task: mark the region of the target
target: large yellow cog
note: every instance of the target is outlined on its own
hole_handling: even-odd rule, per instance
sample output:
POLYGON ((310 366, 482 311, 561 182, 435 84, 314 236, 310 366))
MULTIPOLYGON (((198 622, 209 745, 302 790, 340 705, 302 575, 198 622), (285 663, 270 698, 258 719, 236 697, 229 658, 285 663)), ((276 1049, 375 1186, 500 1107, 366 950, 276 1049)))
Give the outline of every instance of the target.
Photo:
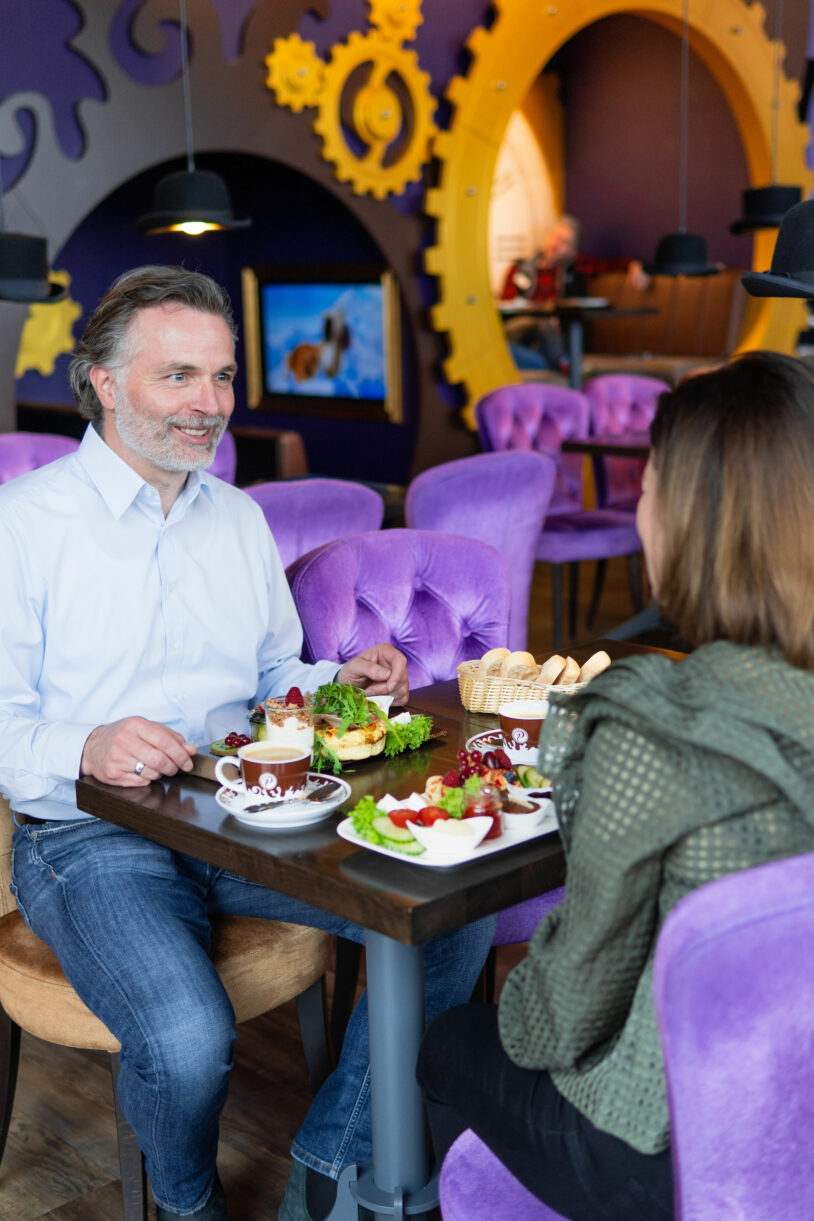
MULTIPOLYGON (((495 0, 496 16, 490 29, 476 28, 466 44, 472 60, 466 78, 453 77, 446 95, 455 108, 450 128, 436 137, 435 152, 441 163, 439 185, 427 192, 426 211, 437 220, 437 244, 425 252, 425 268, 439 279, 439 304, 431 311, 434 328, 447 334, 450 351, 444 367, 449 382, 463 384, 468 399, 463 418, 474 428, 474 406, 482 394, 518 378, 492 298, 487 257, 490 195, 498 153, 510 117, 522 103, 537 76, 555 52, 584 27, 610 15, 628 12, 657 21, 680 37, 683 0, 598 0, 529 6, 513 0, 495 0)), ((739 128, 754 186, 770 180, 774 46, 763 30, 765 11, 760 4, 731 0, 689 0, 690 42, 723 90, 739 128)), ((805 312, 800 302, 766 299, 750 303, 739 347, 792 351, 794 338, 804 324, 805 312)), ((809 132, 796 118, 797 85, 781 74, 778 116, 777 181, 802 184, 806 195, 812 181, 804 161, 809 132)), ((755 236, 752 265, 759 271, 769 268, 776 232, 768 231, 755 236)))
MULTIPOLYGON (((68 296, 53 304, 31 304, 23 329, 16 362, 15 373, 17 379, 30 370, 46 375, 53 373, 56 360, 60 355, 71 352, 74 346, 73 325, 82 313, 82 307, 68 296)), ((69 287, 72 279, 67 271, 51 271, 49 278, 69 287)))
POLYGON ((370 23, 380 31, 384 36, 399 42, 410 41, 414 39, 417 29, 423 20, 421 12, 421 0, 369 0, 370 10, 370 23))
POLYGON ((272 51, 265 58, 267 69, 266 85, 273 90, 278 104, 287 106, 299 113, 305 107, 316 106, 323 85, 325 64, 317 54, 313 43, 302 40, 298 34, 294 33, 288 37, 275 39, 272 51))
POLYGON ((351 33, 346 43, 333 46, 325 77, 314 127, 323 140, 323 156, 335 164, 337 179, 349 182, 356 194, 369 193, 381 200, 389 193, 399 193, 409 181, 419 179, 422 166, 430 155, 432 138, 436 130, 433 120, 436 104, 429 90, 429 76, 419 69, 416 54, 387 39, 379 32, 351 33))

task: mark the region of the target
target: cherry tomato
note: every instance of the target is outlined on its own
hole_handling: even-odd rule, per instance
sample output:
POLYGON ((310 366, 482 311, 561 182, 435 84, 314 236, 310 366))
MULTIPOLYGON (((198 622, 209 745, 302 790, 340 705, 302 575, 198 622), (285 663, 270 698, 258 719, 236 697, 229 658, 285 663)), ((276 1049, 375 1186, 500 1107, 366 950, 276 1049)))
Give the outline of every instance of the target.
POLYGON ((416 811, 406 807, 404 808, 398 808, 390 811, 389 817, 396 827, 405 828, 407 821, 418 822, 418 815, 416 811))
POLYGON ((422 824, 429 827, 433 825, 436 821, 448 819, 449 815, 448 811, 438 806, 426 806, 420 812, 419 818, 422 824))

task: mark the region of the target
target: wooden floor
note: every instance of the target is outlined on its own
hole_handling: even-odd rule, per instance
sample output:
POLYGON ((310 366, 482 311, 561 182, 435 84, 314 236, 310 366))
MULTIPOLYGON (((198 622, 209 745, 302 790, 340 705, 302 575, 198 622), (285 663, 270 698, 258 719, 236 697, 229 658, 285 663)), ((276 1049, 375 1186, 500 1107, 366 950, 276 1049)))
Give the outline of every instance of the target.
MULTIPOLYGON (((16 1102, 7 1149, 0 1168, 0 1221, 29 1221, 44 1217, 66 1221, 116 1221, 121 1211, 110 1075, 106 1056, 51 1046, 24 1035, 16 1102)), ((288 1177, 290 1140, 308 1107, 309 1093, 293 1003, 240 1028, 228 1102, 222 1119, 219 1165, 233 1221, 273 1221, 288 1177)), ((580 626, 577 635, 583 641, 597 636, 631 615, 624 560, 610 561, 606 585, 593 633, 580 626)), ((552 652, 549 568, 538 564, 532 596, 528 647, 537 655, 552 652)), ((522 951, 508 946, 499 953, 498 986, 522 951)), ((593 565, 582 565, 581 619, 590 594, 593 565)))

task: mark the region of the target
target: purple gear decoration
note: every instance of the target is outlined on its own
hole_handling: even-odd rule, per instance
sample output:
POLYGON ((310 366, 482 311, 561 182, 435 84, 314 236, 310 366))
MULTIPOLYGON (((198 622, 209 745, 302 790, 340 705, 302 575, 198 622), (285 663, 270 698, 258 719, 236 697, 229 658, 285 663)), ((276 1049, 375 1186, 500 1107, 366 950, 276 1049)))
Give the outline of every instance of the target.
MULTIPOLYGON (((86 99, 104 100, 106 94, 104 81, 87 59, 69 44, 83 26, 82 16, 71 0, 40 0, 30 21, 19 18, 19 6, 13 4, 14 15, 5 11, 10 0, 0 0, 0 28, 9 28, 14 19, 15 38, 0 39, 0 105, 18 93, 39 92, 50 106, 57 140, 66 157, 74 161, 84 153, 86 144, 85 133, 78 116, 79 103, 86 99)), ((9 190, 25 171, 33 154, 36 141, 37 118, 30 108, 23 105, 14 113, 25 143, 22 153, 0 158, 4 189, 9 190)))

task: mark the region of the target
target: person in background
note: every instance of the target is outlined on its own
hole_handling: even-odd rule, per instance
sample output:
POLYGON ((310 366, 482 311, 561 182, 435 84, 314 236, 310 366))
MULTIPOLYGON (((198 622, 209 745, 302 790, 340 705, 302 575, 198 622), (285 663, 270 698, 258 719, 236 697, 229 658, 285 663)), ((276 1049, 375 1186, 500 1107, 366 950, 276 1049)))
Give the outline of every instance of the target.
MULTIPOLYGON (((587 278, 612 271, 625 271, 630 283, 639 290, 646 291, 652 281, 637 259, 582 256, 578 252, 581 229, 579 222, 572 216, 562 215, 545 234, 542 249, 535 251, 529 258, 516 260, 508 270, 501 293, 501 300, 532 303, 540 305, 560 299, 585 296, 587 278)), ((556 317, 546 318, 504 318, 504 328, 517 368, 557 369, 565 367, 565 355, 560 325, 556 317)))
MULTIPOLYGON (((362 942, 363 929, 77 810, 74 783, 79 775, 130 788, 191 769, 197 743, 211 742, 243 724, 249 707, 266 698, 336 680, 407 700, 406 658, 389 643, 375 645, 343 664, 301 662, 302 630, 275 544, 260 509, 244 492, 206 474, 234 406, 235 329, 228 297, 210 278, 181 268, 148 266, 121 275, 90 318, 71 365, 71 385, 88 426, 78 451, 0 488, 0 568, 6 575, 0 643, 0 784, 14 811, 12 890, 28 926, 52 947, 75 991, 121 1042, 118 1099, 144 1154, 160 1221, 179 1216, 218 1221, 228 1214, 216 1170, 219 1117, 226 1098, 235 1029, 230 1001, 208 955, 211 913, 247 915, 310 925, 362 942)), ((291 1185, 279 1217, 302 1221, 327 1215, 343 1164, 370 1159, 367 1007, 360 1001, 349 1022, 338 1067, 323 1085, 294 1141, 291 1185)), ((491 943, 494 923, 487 919, 425 945, 427 1016, 469 996, 491 943)))
POLYGON ((688 892, 723 875, 814 849, 814 480, 814 379, 799 360, 757 351, 685 380, 660 399, 637 517, 647 568, 657 600, 694 650, 679 663, 657 654, 618 660, 575 696, 555 698, 541 736, 539 769, 551 778, 567 864, 565 899, 537 928, 524 959, 508 976, 497 1006, 452 1009, 429 1027, 418 1067, 439 1159, 463 1130, 470 1126, 531 1191, 569 1221, 666 1221, 674 1211, 666 1082, 652 994, 653 959, 660 928, 672 907, 688 892))

